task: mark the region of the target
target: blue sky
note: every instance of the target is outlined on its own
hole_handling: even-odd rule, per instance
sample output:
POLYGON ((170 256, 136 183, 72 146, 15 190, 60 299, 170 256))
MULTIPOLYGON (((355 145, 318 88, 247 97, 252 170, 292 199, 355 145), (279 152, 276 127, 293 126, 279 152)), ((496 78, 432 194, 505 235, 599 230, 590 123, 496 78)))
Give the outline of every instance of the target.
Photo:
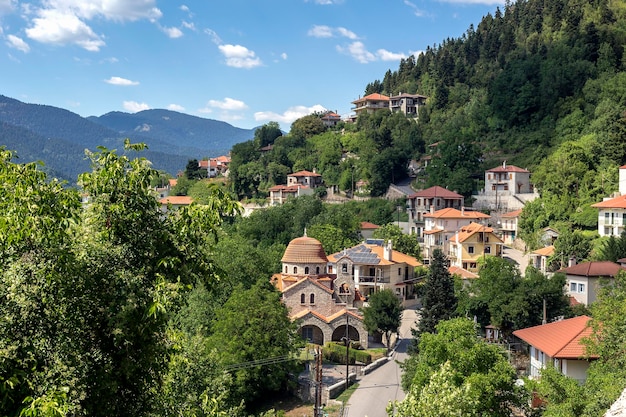
POLYGON ((294 120, 312 112, 327 109, 348 117, 354 100, 362 96, 367 83, 383 79, 386 70, 397 70, 400 59, 419 52, 448 38, 460 37, 472 23, 476 27, 483 16, 503 6, 504 0, 102 0, 0 0, 0 94, 26 102, 51 105, 64 108, 84 116, 101 115, 111 111, 133 112, 151 108, 165 108, 207 118, 225 121, 237 127, 250 128, 275 120, 287 131, 294 120))

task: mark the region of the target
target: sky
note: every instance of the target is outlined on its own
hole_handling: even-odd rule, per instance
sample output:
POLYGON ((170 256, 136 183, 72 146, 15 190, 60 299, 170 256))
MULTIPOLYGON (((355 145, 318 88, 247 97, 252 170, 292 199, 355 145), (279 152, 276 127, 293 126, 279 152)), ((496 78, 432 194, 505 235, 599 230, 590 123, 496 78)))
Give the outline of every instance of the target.
POLYGON ((234 126, 248 129, 275 121, 287 132, 294 120, 316 111, 332 110, 345 117, 351 114, 352 102, 363 96, 368 83, 383 79, 387 70, 396 71, 401 60, 451 38, 461 37, 472 23, 475 28, 485 15, 503 7, 504 0, 105 0, 0 0, 0 94, 25 102, 61 107, 83 116, 99 116, 112 111, 135 112, 147 109, 168 109, 205 118, 224 121, 234 126))

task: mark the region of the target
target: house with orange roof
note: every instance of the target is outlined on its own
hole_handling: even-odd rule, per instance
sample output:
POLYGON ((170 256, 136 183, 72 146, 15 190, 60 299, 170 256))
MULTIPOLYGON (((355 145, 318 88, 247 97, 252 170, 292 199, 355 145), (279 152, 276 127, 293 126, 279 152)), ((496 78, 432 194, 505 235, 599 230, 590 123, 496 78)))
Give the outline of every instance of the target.
POLYGON ((456 234, 459 229, 474 222, 480 222, 484 223, 490 216, 481 212, 467 209, 463 207, 459 209, 450 207, 424 214, 423 250, 423 258, 425 263, 429 263, 435 250, 440 249, 446 255, 449 251, 449 244, 450 238, 456 234))
POLYGON ((454 277, 455 276, 462 280, 464 286, 469 286, 471 282, 479 277, 479 275, 457 266, 452 265, 448 269, 450 275, 454 277))
POLYGON ((566 275, 566 295, 573 298, 578 302, 587 306, 596 301, 599 290, 601 286, 612 282, 617 274, 622 271, 626 270, 626 267, 610 261, 593 261, 572 265, 557 271, 566 275))
POLYGON ((349 282, 354 282, 355 288, 366 297, 382 289, 390 289, 402 300, 404 305, 409 305, 415 302, 415 283, 420 278, 415 275, 415 268, 422 265, 416 258, 392 249, 392 242, 379 239, 369 239, 363 243, 328 256, 328 262, 329 273, 335 273, 337 277, 349 282))
POLYGON ((588 325, 590 317, 586 316, 579 316, 572 318, 514 331, 513 335, 525 342, 529 347, 530 366, 529 375, 531 379, 539 379, 541 375, 541 370, 551 364, 564 375, 577 380, 581 383, 585 381, 587 370, 591 361, 599 358, 594 355, 587 355, 582 339, 592 335, 592 330, 588 325))
POLYGON ((554 272, 550 269, 549 260, 554 254, 554 246, 551 245, 534 251, 530 253, 529 258, 530 261, 529 264, 545 275, 551 276, 554 272))
POLYGON ((474 273, 478 271, 478 260, 488 255, 493 256, 502 256, 503 244, 502 240, 494 233, 494 229, 488 226, 473 222, 468 225, 461 227, 450 240, 449 245, 448 257, 452 265, 460 267, 474 273))
POLYGON ((313 195, 314 191, 313 189, 307 186, 303 186, 298 184, 289 186, 287 185, 277 185, 269 188, 270 198, 269 196, 270 202, 268 203, 272 206, 284 204, 287 199, 301 196, 306 195, 313 195))
POLYGON ((360 225, 360 231, 361 235, 364 239, 368 239, 372 238, 372 236, 375 230, 376 230, 381 227, 377 225, 369 222, 361 222, 360 225))
POLYGON ((172 210, 176 210, 182 207, 190 206, 193 202, 193 199, 188 196, 173 196, 171 195, 160 199, 159 201, 162 206, 162 211, 172 210))
POLYGON ((372 113, 379 110, 389 109, 389 97, 378 93, 373 93, 358 99, 351 103, 355 105, 352 109, 357 117, 363 113, 372 113))
POLYGON ((591 206, 599 209, 598 218, 598 232, 600 236, 615 236, 619 237, 626 229, 626 165, 619 167, 619 191, 615 193, 612 197, 606 198, 601 202, 591 206))
POLYGON ((323 123, 326 127, 333 127, 337 125, 341 120, 341 116, 335 112, 331 111, 327 111, 321 118, 321 119, 323 123))
POLYGON ((226 176, 231 159, 230 156, 219 156, 219 157, 198 161, 199 168, 207 170, 207 178, 213 178, 219 175, 223 175, 226 176))
POLYGON ((412 234, 417 234, 419 238, 423 238, 423 233, 425 225, 425 215, 434 213, 445 208, 454 208, 460 211, 464 204, 464 197, 456 192, 451 191, 439 186, 434 186, 429 188, 416 192, 408 196, 407 201, 407 208, 409 220, 410 230, 412 234))
POLYGON ((272 275, 271 282, 282 295, 282 300, 288 309, 291 320, 297 322, 299 327, 298 332, 304 340, 321 345, 330 341, 340 341, 347 333, 351 341, 357 341, 364 347, 368 347, 368 333, 363 323, 363 318, 359 310, 363 305, 364 300, 353 280, 346 276, 338 276, 328 271, 328 259, 320 242, 308 236, 303 236, 292 240, 287 247, 282 258, 282 272, 272 275))
POLYGON ((528 170, 512 165, 507 165, 505 160, 502 165, 485 171, 484 178, 484 190, 474 197, 473 207, 480 209, 494 210, 499 211, 510 211, 523 208, 526 202, 531 201, 540 196, 535 191, 530 179, 531 174, 528 170))
POLYGON ((293 186, 298 185, 308 187, 312 189, 322 185, 322 176, 314 171, 303 170, 287 175, 287 186, 293 186))

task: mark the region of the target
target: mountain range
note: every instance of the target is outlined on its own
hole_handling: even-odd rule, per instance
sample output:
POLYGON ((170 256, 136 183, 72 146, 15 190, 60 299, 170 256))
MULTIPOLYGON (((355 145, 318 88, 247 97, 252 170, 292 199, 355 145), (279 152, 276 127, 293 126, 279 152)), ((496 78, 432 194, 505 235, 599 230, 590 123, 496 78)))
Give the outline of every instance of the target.
POLYGON ((0 146, 17 153, 14 162, 23 163, 38 161, 43 162, 45 171, 50 175, 72 183, 76 182, 78 174, 90 170, 89 162, 85 156, 85 149, 95 151, 98 146, 122 150, 124 138, 147 144, 148 149, 139 155, 151 161, 155 169, 161 170, 173 175, 184 169, 189 159, 199 159, 227 154, 233 145, 253 138, 255 129, 241 129, 224 122, 188 115, 173 111, 158 109, 141 111, 137 113, 111 112, 98 117, 92 116, 86 118, 64 109, 46 105, 30 104, 0 95, 0 146))

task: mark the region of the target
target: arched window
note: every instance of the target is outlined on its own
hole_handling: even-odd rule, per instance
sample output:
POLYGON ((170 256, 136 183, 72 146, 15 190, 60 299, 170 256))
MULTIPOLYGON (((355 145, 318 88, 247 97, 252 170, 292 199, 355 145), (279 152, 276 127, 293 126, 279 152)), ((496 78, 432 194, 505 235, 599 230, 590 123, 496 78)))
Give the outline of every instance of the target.
POLYGON ((315 296, 312 292, 310 295, 310 304, 314 304, 315 302, 315 296))
MULTIPOLYGON (((320 268, 318 265, 316 268, 316 274, 320 275, 319 274, 320 272, 320 268)), ((624 219, 626 220, 626 213, 625 215, 624 213, 624 219)), ((626 221, 625 221, 624 224, 626 224, 626 221)))
POLYGON ((307 267, 309 266, 305 267, 305 272, 304 273, 308 275, 309 273, 309 267, 307 267))
POLYGON ((284 272, 287 273, 288 273, 288 266, 285 266, 284 268, 284 272))
POLYGON ((294 266, 293 271, 294 274, 297 274, 297 267, 294 266))
POLYGON ((302 293, 300 299, 301 304, 305 304, 305 295, 306 294, 302 293))

